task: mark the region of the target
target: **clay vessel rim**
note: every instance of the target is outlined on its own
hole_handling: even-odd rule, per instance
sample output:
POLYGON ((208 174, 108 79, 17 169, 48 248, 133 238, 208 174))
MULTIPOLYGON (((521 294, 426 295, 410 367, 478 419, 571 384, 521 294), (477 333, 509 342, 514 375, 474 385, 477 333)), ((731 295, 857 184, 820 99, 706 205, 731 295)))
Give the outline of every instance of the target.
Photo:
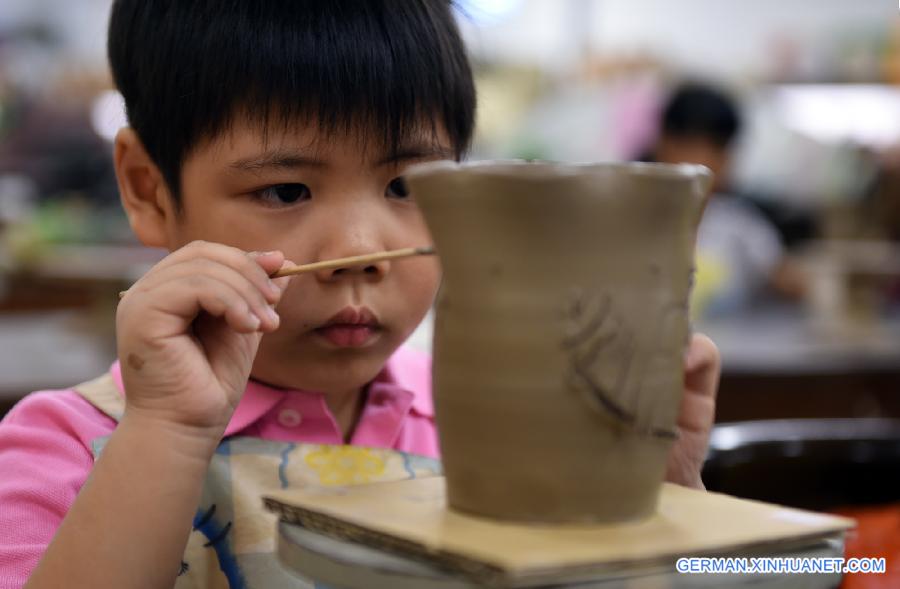
POLYGON ((499 159, 462 162, 448 160, 440 160, 413 165, 405 172, 405 176, 412 177, 439 172, 459 171, 481 176, 520 176, 524 173, 538 174, 542 177, 564 177, 586 174, 603 174, 612 172, 625 173, 629 175, 692 179, 712 176, 711 170, 704 165, 683 163, 679 164, 669 164, 650 162, 558 162, 539 160, 499 159))

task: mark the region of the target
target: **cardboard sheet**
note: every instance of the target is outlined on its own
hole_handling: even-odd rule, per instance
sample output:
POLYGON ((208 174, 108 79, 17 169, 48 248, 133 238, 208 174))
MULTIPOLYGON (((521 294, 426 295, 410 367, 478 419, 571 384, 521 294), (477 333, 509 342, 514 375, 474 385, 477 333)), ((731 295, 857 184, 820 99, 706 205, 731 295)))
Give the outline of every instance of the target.
POLYGON ((587 578, 632 568, 671 566, 681 556, 753 556, 778 554, 826 538, 839 537, 854 524, 850 519, 814 513, 665 484, 657 513, 649 519, 634 523, 588 526, 533 526, 498 522, 446 510, 443 477, 435 477, 328 490, 291 491, 265 498, 267 507, 280 515, 281 519, 338 539, 349 540, 435 566, 490 585, 511 586, 587 578))

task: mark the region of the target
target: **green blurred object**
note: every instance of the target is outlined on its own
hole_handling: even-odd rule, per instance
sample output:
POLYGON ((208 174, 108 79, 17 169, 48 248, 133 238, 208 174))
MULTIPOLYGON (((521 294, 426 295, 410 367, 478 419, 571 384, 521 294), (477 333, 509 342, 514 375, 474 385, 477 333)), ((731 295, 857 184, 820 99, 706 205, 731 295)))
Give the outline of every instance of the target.
POLYGON ((74 194, 67 197, 46 201, 39 205, 31 218, 8 227, 5 240, 14 265, 28 267, 51 253, 56 246, 78 244, 133 244, 134 239, 130 232, 125 215, 118 207, 97 208, 91 204, 87 198, 81 195, 74 194))

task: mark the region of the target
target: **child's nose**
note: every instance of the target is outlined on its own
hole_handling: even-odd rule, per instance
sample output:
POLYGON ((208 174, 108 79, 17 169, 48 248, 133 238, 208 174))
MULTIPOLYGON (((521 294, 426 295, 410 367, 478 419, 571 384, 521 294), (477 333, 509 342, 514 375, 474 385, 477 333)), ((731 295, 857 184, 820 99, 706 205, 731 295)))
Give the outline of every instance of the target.
POLYGON ((341 267, 336 269, 320 271, 316 273, 319 280, 325 282, 332 282, 337 280, 354 278, 371 280, 375 281, 380 280, 388 273, 390 266, 390 261, 381 261, 355 266, 349 266, 341 267))

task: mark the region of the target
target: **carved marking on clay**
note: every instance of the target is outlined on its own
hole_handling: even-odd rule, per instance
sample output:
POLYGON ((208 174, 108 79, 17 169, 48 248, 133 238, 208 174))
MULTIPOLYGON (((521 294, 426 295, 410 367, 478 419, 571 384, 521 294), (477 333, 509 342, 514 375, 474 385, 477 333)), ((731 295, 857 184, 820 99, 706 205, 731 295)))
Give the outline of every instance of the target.
MULTIPOLYGON (((613 385, 608 387, 601 383, 599 378, 591 370, 603 352, 618 344, 620 348, 622 339, 617 320, 613 313, 611 296, 607 293, 587 293, 581 290, 575 290, 565 312, 566 327, 562 347, 567 350, 570 362, 567 380, 569 386, 584 396, 590 405, 600 407, 619 420, 632 426, 635 421, 634 415, 628 411, 618 402, 627 374, 621 365, 613 385)), ((627 359, 630 354, 626 345, 624 354, 627 359)), ((625 362, 625 368, 631 362, 625 362)))
MULTIPOLYGON (((570 360, 566 380, 567 387, 576 392, 592 407, 602 411, 639 432, 658 438, 671 439, 677 437, 675 432, 639 422, 639 417, 628 405, 637 407, 643 387, 644 367, 636 366, 636 336, 616 309, 611 295, 606 292, 588 292, 577 288, 567 302, 563 315, 565 325, 562 346, 570 360), (598 372, 601 367, 605 369, 604 373, 598 372)), ((671 305, 661 310, 664 317, 672 312, 671 305)), ((661 331, 666 320, 656 324, 661 331)))
POLYGON ((566 333, 562 343, 564 347, 570 349, 575 348, 587 342, 599 330, 611 311, 611 297, 606 293, 598 297, 587 297, 581 292, 576 292, 573 296, 569 308, 566 313, 567 325, 566 333))

